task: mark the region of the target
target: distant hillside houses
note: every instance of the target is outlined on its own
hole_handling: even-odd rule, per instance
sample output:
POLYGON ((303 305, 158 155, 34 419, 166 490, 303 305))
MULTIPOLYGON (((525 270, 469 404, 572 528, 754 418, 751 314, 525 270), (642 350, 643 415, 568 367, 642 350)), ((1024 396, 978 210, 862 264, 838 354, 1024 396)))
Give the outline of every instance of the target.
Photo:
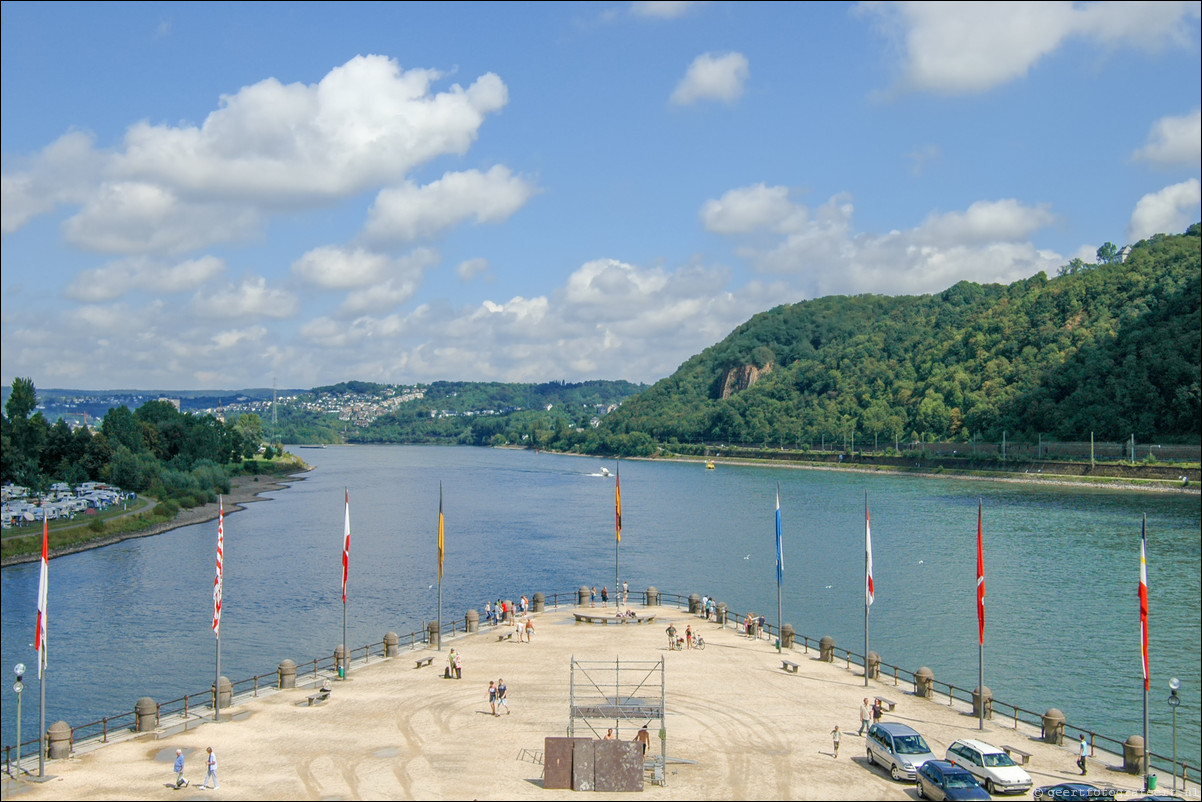
POLYGON ((123 491, 115 486, 97 482, 85 482, 73 487, 61 482, 53 484, 48 492, 42 495, 32 494, 28 488, 11 484, 4 485, 0 490, 0 497, 3 503, 0 512, 0 527, 5 529, 43 522, 43 517, 47 520, 71 519, 90 510, 99 512, 134 498, 135 494, 123 491))

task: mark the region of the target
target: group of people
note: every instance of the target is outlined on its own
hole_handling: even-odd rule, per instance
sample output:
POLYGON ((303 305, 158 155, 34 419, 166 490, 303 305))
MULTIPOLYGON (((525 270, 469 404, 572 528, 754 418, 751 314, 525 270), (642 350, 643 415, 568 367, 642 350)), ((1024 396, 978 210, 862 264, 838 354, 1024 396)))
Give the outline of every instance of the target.
POLYGON ((527 617, 521 622, 517 622, 516 629, 519 643, 525 640, 525 642, 531 642, 534 631, 533 623, 531 618, 527 617))
MULTIPOLYGON (((217 778, 217 759, 211 746, 206 749, 206 774, 201 789, 218 789, 217 778), (211 779, 212 785, 208 785, 211 779)), ((182 749, 177 749, 173 769, 177 775, 174 786, 177 790, 189 786, 189 781, 184 778, 185 764, 185 758, 182 749)))
MULTIPOLYGON (((629 598, 629 587, 628 582, 623 581, 620 590, 615 588, 615 605, 622 606, 628 604, 629 598)), ((607 586, 603 586, 600 591, 600 596, 602 607, 607 607, 610 598, 607 586)), ((596 607, 598 591, 595 585, 590 588, 590 607, 596 607)))
POLYGON ((756 639, 760 632, 764 631, 766 620, 763 615, 755 616, 749 612, 744 620, 743 626, 744 634, 749 638, 756 639))
POLYGON ((683 650, 692 649, 694 645, 694 634, 691 628, 691 625, 687 625, 684 635, 680 636, 674 624, 669 623, 666 632, 668 639, 669 650, 683 650))
POLYGON ((488 694, 491 711, 493 716, 499 716, 498 710, 498 706, 503 707, 506 711, 506 716, 511 712, 508 705, 507 694, 507 688, 502 677, 495 682, 491 681, 489 683, 488 694))
MULTIPOLYGON (((644 755, 646 754, 650 741, 647 725, 643 725, 631 740, 640 744, 644 755)), ((608 728, 603 740, 616 740, 616 736, 613 728, 608 728)))
POLYGON ((523 594, 517 603, 508 602, 498 598, 495 605, 486 602, 484 606, 484 613, 485 621, 495 626, 505 623, 512 623, 516 615, 525 616, 529 609, 529 599, 523 594))
POLYGON ((876 723, 880 721, 883 715, 883 704, 879 698, 873 698, 871 705, 868 698, 863 698, 859 713, 860 721, 860 728, 856 735, 863 735, 865 731, 871 723, 876 723))
POLYGON ((448 665, 444 676, 447 678, 462 679, 462 659, 461 654, 452 648, 448 655, 448 665))

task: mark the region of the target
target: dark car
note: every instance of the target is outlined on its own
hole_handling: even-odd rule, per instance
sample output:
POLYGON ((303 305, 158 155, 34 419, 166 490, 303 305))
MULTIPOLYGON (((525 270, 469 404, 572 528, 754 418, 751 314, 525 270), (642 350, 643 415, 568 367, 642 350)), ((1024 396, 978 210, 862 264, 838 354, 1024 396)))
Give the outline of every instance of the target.
POLYGON ((1038 787, 1033 791, 1034 800, 1053 800, 1057 802, 1072 802, 1085 801, 1098 802, 1115 799, 1116 791, 1112 789, 1103 789, 1088 783, 1080 782, 1067 782, 1054 785, 1038 787))
POLYGON ((988 800, 992 798, 970 772, 950 762, 941 760, 928 760, 917 771, 917 791, 919 797, 934 800, 988 800))

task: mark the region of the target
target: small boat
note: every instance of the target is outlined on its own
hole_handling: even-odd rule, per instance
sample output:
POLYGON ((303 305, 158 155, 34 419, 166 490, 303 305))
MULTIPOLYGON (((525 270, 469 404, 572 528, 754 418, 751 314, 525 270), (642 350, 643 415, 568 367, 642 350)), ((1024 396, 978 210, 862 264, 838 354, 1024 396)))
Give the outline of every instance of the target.
POLYGON ((708 470, 712 470, 716 468, 715 463, 711 458, 705 462, 705 468, 708 470))
POLYGON ((600 470, 600 475, 604 477, 608 477, 612 475, 608 468, 602 466, 600 470))

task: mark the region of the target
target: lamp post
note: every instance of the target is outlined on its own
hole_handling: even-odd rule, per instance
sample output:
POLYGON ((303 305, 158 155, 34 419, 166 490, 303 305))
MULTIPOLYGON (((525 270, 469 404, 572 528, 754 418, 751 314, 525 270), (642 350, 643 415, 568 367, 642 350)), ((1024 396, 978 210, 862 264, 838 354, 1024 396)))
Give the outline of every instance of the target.
POLYGON ((1177 794, 1177 707, 1183 701, 1178 697, 1177 692, 1182 686, 1182 681, 1174 676, 1168 683, 1168 706, 1173 710, 1173 794, 1177 794))
POLYGON ((19 663, 13 668, 16 675, 16 680, 13 686, 13 690, 17 697, 16 738, 16 768, 14 778, 20 781, 21 767, 21 705, 22 693, 24 689, 23 678, 26 669, 24 663, 19 663))

